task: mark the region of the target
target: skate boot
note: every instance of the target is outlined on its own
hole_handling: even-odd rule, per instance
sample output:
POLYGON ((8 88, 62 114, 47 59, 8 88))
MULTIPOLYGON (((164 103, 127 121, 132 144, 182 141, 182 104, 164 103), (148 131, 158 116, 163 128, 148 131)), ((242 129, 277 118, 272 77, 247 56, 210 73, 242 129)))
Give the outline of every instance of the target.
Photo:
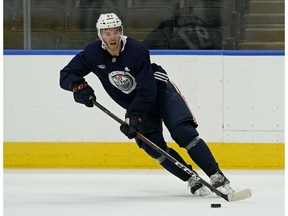
POLYGON ((196 195, 205 196, 210 194, 210 191, 200 182, 196 180, 192 177, 191 176, 188 180, 188 187, 190 188, 190 192, 194 195, 196 195))
POLYGON ((230 183, 230 181, 225 177, 223 173, 220 170, 215 173, 215 174, 210 176, 210 184, 214 187, 216 188, 221 192, 225 194, 228 194, 236 192, 231 188, 230 183))

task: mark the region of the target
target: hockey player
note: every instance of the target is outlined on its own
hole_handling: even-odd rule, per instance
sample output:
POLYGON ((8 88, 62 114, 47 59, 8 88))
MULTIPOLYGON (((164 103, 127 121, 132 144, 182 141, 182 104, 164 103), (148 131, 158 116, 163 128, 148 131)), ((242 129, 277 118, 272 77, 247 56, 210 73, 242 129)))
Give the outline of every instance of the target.
POLYGON ((187 182, 192 194, 203 196, 207 195, 211 192, 200 182, 195 180, 188 174, 167 159, 162 155, 140 140, 136 136, 136 131, 141 133, 181 163, 191 168, 174 149, 168 147, 163 137, 162 121, 169 131, 173 139, 180 147, 185 148, 191 158, 210 178, 211 185, 217 188, 222 192, 227 194, 234 192, 230 185, 230 181, 224 176, 207 145, 200 137, 196 129, 197 123, 179 90, 168 77, 166 71, 160 66, 150 62, 149 50, 140 43, 129 37, 123 35, 123 28, 121 20, 113 13, 107 14, 101 14, 96 24, 98 35, 100 39, 95 41, 88 45, 69 62, 60 72, 60 85, 64 90, 72 91, 76 102, 84 104, 88 107, 92 107, 91 95, 96 100, 94 90, 89 86, 84 77, 91 72, 98 77, 107 93, 113 100, 127 111, 126 116, 127 124, 120 125, 120 130, 130 139, 135 139, 139 147, 145 150, 148 155, 155 159, 168 171, 182 180, 187 182))

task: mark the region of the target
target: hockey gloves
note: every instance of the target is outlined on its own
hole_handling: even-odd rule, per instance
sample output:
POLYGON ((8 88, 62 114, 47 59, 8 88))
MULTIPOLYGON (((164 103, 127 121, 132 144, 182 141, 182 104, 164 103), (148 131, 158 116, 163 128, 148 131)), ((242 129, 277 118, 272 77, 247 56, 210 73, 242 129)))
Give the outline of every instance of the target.
POLYGON ((129 115, 131 116, 126 116, 126 123, 121 125, 120 128, 121 132, 126 135, 129 139, 132 139, 136 137, 137 135, 136 131, 137 132, 141 126, 142 122, 142 117, 140 113, 133 113, 129 115))
POLYGON ((96 99, 96 95, 95 97, 94 91, 88 84, 88 83, 84 81, 85 82, 79 83, 75 83, 75 85, 73 87, 73 92, 74 100, 79 103, 86 105, 88 107, 93 107, 93 104, 91 99, 92 97, 95 101, 96 99))

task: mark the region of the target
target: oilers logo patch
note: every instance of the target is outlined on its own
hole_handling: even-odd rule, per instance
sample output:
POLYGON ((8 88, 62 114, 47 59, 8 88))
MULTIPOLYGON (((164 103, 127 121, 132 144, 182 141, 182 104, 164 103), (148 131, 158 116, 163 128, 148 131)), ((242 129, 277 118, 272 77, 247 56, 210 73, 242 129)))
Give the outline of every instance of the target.
POLYGON ((128 94, 133 91, 136 87, 136 83, 135 79, 130 73, 122 71, 114 71, 110 73, 109 72, 108 78, 109 76, 109 81, 117 88, 123 92, 123 93, 128 94))

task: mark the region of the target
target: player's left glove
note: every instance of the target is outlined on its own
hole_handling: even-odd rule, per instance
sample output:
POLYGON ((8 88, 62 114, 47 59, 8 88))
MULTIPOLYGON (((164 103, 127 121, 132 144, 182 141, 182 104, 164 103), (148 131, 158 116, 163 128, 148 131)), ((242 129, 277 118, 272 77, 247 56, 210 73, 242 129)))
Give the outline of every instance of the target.
POLYGON ((142 117, 141 113, 136 112, 134 113, 129 114, 131 115, 126 115, 125 124, 122 124, 120 127, 121 132, 126 135, 129 139, 132 139, 136 137, 137 135, 136 131, 137 132, 141 126, 142 122, 142 117))

